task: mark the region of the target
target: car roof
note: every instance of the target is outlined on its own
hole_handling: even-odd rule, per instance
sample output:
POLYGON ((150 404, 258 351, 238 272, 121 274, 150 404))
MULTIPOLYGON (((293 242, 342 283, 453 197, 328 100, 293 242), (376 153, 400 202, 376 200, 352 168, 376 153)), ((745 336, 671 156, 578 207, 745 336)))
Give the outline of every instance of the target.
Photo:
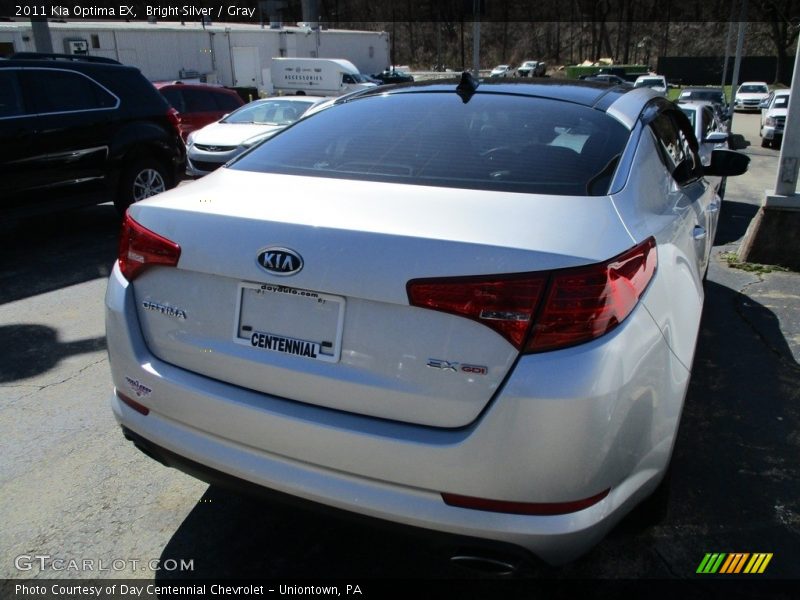
POLYGON ((678 106, 682 108, 684 107, 693 108, 699 110, 705 107, 709 108, 713 110, 714 106, 713 102, 702 100, 694 100, 690 101, 682 101, 678 103, 678 106))
POLYGON ((688 86, 681 89, 681 93, 688 91, 702 91, 719 92, 723 92, 723 89, 719 87, 705 86, 688 86))
POLYGON ((767 82, 761 81, 747 81, 740 84, 740 87, 746 85, 757 85, 768 86, 767 82))
MULTIPOLYGON (((486 79, 480 79, 476 94, 491 93, 514 95, 519 95, 565 101, 603 110, 626 92, 629 88, 617 87, 610 87, 605 83, 580 80, 570 80, 543 78, 532 81, 486 79)), ((423 93, 455 93, 459 80, 455 79, 440 79, 411 83, 400 86, 374 89, 363 94, 359 94, 357 98, 386 94, 423 93)))
POLYGON ((0 68, 39 68, 62 69, 83 72, 96 72, 101 70, 110 72, 123 70, 134 71, 140 71, 137 68, 129 65, 124 65, 115 61, 92 61, 72 60, 57 58, 37 58, 25 56, 21 58, 11 58, 3 60, 0 64, 0 68))
POLYGON ((271 96, 257 99, 251 102, 251 104, 260 103, 277 100, 300 101, 321 101, 330 99, 330 97, 325 96, 303 95, 284 95, 282 96, 271 96))
POLYGON ((182 89, 196 89, 210 91, 217 91, 228 94, 239 95, 233 90, 231 90, 219 84, 195 83, 186 83, 178 80, 176 81, 166 81, 152 82, 156 89, 163 89, 169 87, 174 87, 182 89))

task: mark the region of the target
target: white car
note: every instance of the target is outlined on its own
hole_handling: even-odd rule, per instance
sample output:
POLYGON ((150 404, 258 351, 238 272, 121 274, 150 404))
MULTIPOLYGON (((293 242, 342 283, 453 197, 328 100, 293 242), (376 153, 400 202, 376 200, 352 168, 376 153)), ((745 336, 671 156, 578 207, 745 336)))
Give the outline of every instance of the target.
POLYGON ((634 88, 639 88, 646 87, 661 95, 666 97, 668 88, 668 85, 664 76, 658 75, 643 75, 636 78, 634 84, 634 88))
POLYGON ((546 69, 545 63, 538 61, 525 61, 515 70, 514 76, 525 77, 544 76, 546 69))
POLYGON ((762 147, 775 146, 780 146, 783 136, 791 92, 790 88, 772 91, 767 98, 761 103, 761 122, 760 129, 761 143, 762 147))
POLYGON ((734 110, 745 111, 755 111, 759 110, 761 102, 766 99, 769 94, 769 90, 768 85, 764 82, 745 82, 740 85, 735 94, 733 106, 734 110))
POLYGON ((490 77, 507 77, 508 73, 511 69, 510 65, 507 65, 499 65, 494 68, 490 73, 490 77))
POLYGON ((532 554, 557 565, 587 551, 633 508, 655 492, 667 473, 689 382, 703 306, 703 283, 721 204, 709 177, 742 174, 750 159, 731 150, 714 150, 709 168, 702 165, 686 115, 649 89, 631 90, 560 80, 476 80, 466 73, 460 82, 429 82, 367 92, 301 120, 201 180, 131 206, 124 221, 118 259, 110 278, 105 301, 108 351, 114 388, 110 403, 126 437, 152 457, 201 478, 266 489, 366 516, 435 531, 449 540, 469 540, 475 556, 495 562, 532 554))
POLYGON ((301 95, 268 98, 254 101, 245 105, 215 122, 189 134, 186 144, 187 152, 186 175, 197 177, 208 174, 256 144, 270 137, 296 121, 310 108, 329 98, 301 95))
POLYGON ((704 166, 709 166, 713 150, 728 148, 728 133, 723 122, 719 119, 713 103, 706 101, 682 101, 677 104, 689 120, 699 143, 699 153, 704 166))

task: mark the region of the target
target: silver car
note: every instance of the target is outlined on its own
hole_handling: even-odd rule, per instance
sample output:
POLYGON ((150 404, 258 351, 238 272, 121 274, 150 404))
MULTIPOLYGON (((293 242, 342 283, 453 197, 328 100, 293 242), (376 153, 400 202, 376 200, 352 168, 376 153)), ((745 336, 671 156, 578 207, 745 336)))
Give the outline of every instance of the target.
POLYGON ((699 153, 704 166, 710 165, 713 149, 723 149, 728 147, 729 135, 724 124, 719 118, 712 103, 707 101, 679 101, 678 106, 689 120, 699 144, 699 153))
POLYGON ((107 340, 113 379, 112 408, 127 438, 154 458, 208 480, 248 483, 331 507, 536 555, 553 564, 568 562, 591 548, 628 512, 655 491, 667 472, 690 376, 704 298, 703 284, 721 203, 707 176, 737 175, 747 169, 747 156, 717 149, 708 168, 702 166, 694 133, 678 107, 648 89, 626 92, 600 84, 474 80, 466 73, 460 82, 430 82, 361 94, 301 121, 200 181, 133 205, 125 218, 119 254, 106 295, 107 340))
POLYGON ((296 121, 310 108, 326 100, 326 97, 304 96, 287 96, 266 98, 248 103, 218 121, 189 134, 186 145, 187 149, 187 174, 193 177, 206 175, 256 144, 275 134, 296 121))

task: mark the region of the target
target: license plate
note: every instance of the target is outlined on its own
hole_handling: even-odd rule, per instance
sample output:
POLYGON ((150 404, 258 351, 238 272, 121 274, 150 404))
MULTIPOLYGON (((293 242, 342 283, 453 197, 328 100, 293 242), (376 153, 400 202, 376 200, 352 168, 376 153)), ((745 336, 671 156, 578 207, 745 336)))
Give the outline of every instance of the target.
POLYGON ((342 297, 274 284, 259 284, 244 282, 239 285, 239 293, 234 341, 260 351, 292 355, 303 358, 328 362, 338 362, 340 357, 345 301, 342 297))

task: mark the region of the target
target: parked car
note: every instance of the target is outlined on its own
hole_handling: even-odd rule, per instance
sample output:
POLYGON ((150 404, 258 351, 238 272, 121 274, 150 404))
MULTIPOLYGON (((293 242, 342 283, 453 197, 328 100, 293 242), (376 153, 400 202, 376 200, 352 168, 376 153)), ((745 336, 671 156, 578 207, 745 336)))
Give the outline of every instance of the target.
POLYGON ((761 122, 760 129, 761 143, 762 147, 780 147, 782 141, 791 93, 790 89, 773 90, 766 99, 761 103, 761 122))
POLYGON ((544 76, 546 71, 546 63, 539 61, 525 61, 516 69, 515 76, 523 77, 544 76))
POLYGON ((717 116, 727 127, 730 117, 730 107, 727 101, 723 88, 705 87, 686 87, 681 90, 678 98, 678 102, 683 102, 706 101, 711 103, 717 116))
MULTIPOLYGON (((681 110, 687 117, 692 125, 695 136, 699 144, 698 153, 705 168, 710 166, 714 150, 729 148, 730 141, 726 122, 721 119, 715 110, 714 104, 706 101, 697 101, 689 102, 681 101, 678 105, 681 110)), ((724 198, 726 189, 727 179, 723 177, 717 180, 717 193, 720 199, 724 198)))
POLYGON ((392 69, 386 69, 380 73, 374 74, 372 77, 380 81, 378 83, 387 84, 392 84, 414 82, 414 77, 408 73, 400 70, 392 69))
POLYGON ((681 101, 678 105, 681 110, 688 118, 693 128, 695 136, 699 143, 699 148, 698 152, 704 166, 709 166, 713 150, 728 148, 728 133, 724 124, 717 115, 712 103, 704 101, 697 101, 689 102, 681 101))
POLYGON ((767 98, 769 91, 768 85, 764 82, 745 82, 740 85, 735 94, 733 104, 734 110, 745 111, 758 111, 760 103, 767 98))
POLYGON ((503 64, 495 67, 490 73, 490 77, 507 77, 509 73, 512 69, 511 69, 510 65, 503 64))
POLYGON ((187 175, 194 177, 202 176, 218 168, 234 157, 295 122, 311 107, 326 100, 328 98, 303 95, 265 98, 247 104, 218 121, 190 134, 187 140, 187 175))
POLYGON ((711 178, 743 173, 750 159, 730 150, 715 150, 709 167, 702 166, 693 129, 676 105, 645 89, 639 93, 562 80, 476 80, 466 73, 460 79, 368 91, 301 120, 205 178, 129 209, 106 297, 107 343, 113 380, 112 407, 126 437, 151 457, 207 480, 267 490, 367 516, 437 531, 457 543, 467 538, 475 556, 496 557, 532 553, 555 565, 586 552, 634 507, 663 487, 689 382, 703 305, 703 285, 720 207, 711 178))
POLYGON ((68 55, 24 53, 0 62, 0 176, 3 182, 0 209, 4 215, 27 215, 58 209, 113 201, 122 214, 130 204, 175 186, 184 170, 185 150, 179 135, 176 113, 138 70, 109 59, 68 55))
POLYGON ((636 78, 633 88, 648 87, 657 93, 665 97, 667 96, 668 85, 664 76, 658 75, 643 75, 636 78))
POLYGON ((632 83, 616 75, 610 74, 597 74, 591 75, 582 76, 580 79, 587 81, 592 81, 604 83, 611 85, 621 85, 630 88, 634 87, 632 83))
POLYGON ((190 133, 221 119, 224 115, 232 112, 244 105, 244 101, 235 91, 219 86, 203 84, 188 84, 178 81, 171 82, 155 82, 154 85, 170 104, 177 111, 179 128, 184 142, 190 133))

